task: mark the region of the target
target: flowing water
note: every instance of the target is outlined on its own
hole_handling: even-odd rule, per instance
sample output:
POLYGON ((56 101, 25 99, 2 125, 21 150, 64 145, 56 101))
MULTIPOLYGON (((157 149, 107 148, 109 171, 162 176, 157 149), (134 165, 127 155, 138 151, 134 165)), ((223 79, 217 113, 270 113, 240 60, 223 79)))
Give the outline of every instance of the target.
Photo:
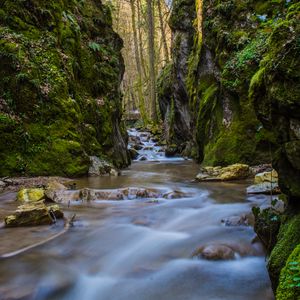
MULTIPOLYGON (((187 300, 269 300, 273 299, 268 276, 265 265, 265 257, 260 245, 251 243, 255 235, 251 226, 225 226, 220 220, 249 213, 252 205, 269 201, 267 196, 256 196, 246 197, 245 190, 248 182, 222 183, 196 183, 191 181, 197 173, 199 167, 193 162, 180 159, 167 159, 157 148, 161 161, 150 161, 136 162, 119 177, 86 178, 78 180, 77 186, 101 189, 128 187, 142 187, 160 189, 166 192, 174 190, 183 197, 175 199, 139 199, 116 201, 96 201, 89 203, 80 203, 64 208, 66 215, 71 216, 76 213, 75 225, 67 233, 43 245, 11 258, 0 260, 0 299, 15 299, 122 300, 165 300, 174 299, 187 300), (193 257, 193 253, 200 247, 213 244, 229 245, 235 252, 235 259, 212 261, 193 257)), ((0 234, 1 238, 0 249, 3 252, 35 242, 40 238, 56 232, 61 228, 61 224, 57 224, 52 227, 1 229, 0 234)), ((14 193, 0 196, 1 210, 12 210, 16 204, 12 201, 14 193)), ((151 153, 153 160, 158 160, 157 153, 151 153)))

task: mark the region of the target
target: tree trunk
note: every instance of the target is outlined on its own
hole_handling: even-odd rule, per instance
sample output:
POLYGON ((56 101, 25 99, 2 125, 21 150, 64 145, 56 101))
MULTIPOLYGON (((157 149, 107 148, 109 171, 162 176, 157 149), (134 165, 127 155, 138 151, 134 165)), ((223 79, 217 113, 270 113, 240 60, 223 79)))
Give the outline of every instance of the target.
POLYGON ((161 0, 157 0, 157 5, 158 9, 159 19, 161 31, 163 47, 164 50, 165 60, 167 64, 169 61, 169 52, 167 42, 165 30, 164 24, 162 11, 161 4, 161 0))
POLYGON ((137 81, 137 85, 139 109, 143 120, 147 123, 147 118, 145 108, 145 104, 143 92, 142 80, 142 76, 141 59, 139 55, 138 36, 136 26, 136 13, 134 0, 130 0, 131 13, 132 19, 132 28, 133 32, 134 48, 136 65, 138 76, 137 81))
POLYGON ((153 9, 152 0, 147 0, 147 4, 148 36, 148 41, 149 63, 149 73, 150 81, 149 92, 150 96, 151 112, 151 118, 153 122, 157 122, 156 96, 156 89, 155 68, 155 59, 154 38, 154 26, 153 9))

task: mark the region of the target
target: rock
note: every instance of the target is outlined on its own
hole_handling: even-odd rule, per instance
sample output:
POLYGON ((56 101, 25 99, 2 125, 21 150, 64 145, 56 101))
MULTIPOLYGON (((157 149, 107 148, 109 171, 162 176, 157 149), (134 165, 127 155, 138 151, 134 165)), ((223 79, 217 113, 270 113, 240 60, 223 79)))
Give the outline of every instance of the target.
POLYGON ((267 172, 271 172, 272 170, 273 169, 271 164, 262 164, 260 165, 252 166, 251 165, 250 170, 253 175, 254 176, 260 173, 267 172))
POLYGON ((221 220, 222 224, 223 222, 225 226, 248 226, 249 224, 249 223, 248 219, 246 215, 241 215, 243 216, 234 216, 224 219, 221 220))
POLYGON ((208 260, 228 260, 233 259, 235 258, 235 254, 233 250, 228 246, 224 245, 210 245, 199 248, 196 252, 195 252, 193 256, 197 256, 208 260))
POLYGON ((44 189, 40 188, 32 188, 30 189, 22 189, 18 192, 17 197, 17 201, 19 201, 25 203, 31 202, 35 202, 39 201, 45 197, 44 189))
POLYGON ((256 174, 256 175, 254 179, 254 183, 257 184, 266 183, 266 182, 270 183, 270 182, 274 183, 278 183, 278 173, 274 170, 270 171, 272 172, 264 172, 256 174))
POLYGON ((175 145, 168 145, 165 151, 166 158, 167 157, 173 157, 177 154, 178 150, 177 146, 175 145))
POLYGON ((138 151, 134 148, 130 148, 129 151, 130 156, 132 160, 133 160, 137 159, 139 155, 138 151))
POLYGON ((49 225, 54 223, 56 219, 63 218, 63 214, 58 205, 47 206, 41 201, 37 202, 24 204, 26 205, 19 206, 15 213, 6 217, 5 220, 5 226, 8 227, 26 226, 49 225))
POLYGON ((0 180, 0 189, 3 188, 7 187, 6 186, 6 183, 5 182, 0 180))
POLYGON ((129 188, 118 189, 108 190, 103 190, 89 189, 87 188, 80 190, 79 194, 79 198, 83 201, 107 200, 116 200, 114 201, 123 200, 127 200, 147 198, 159 198, 161 195, 158 191, 149 189, 129 187, 129 188))
POLYGON ((51 201, 59 203, 63 201, 65 194, 64 192, 68 189, 62 184, 57 181, 52 181, 50 182, 49 182, 45 190, 45 193, 46 199, 51 201))
POLYGON ((115 176, 116 177, 121 175, 121 172, 118 170, 114 168, 112 168, 109 173, 110 176, 115 176))
POLYGON ((175 191, 177 190, 169 192, 168 192, 164 194, 163 195, 162 197, 166 199, 177 199, 187 197, 189 196, 189 194, 179 191, 175 191))
POLYGON ((253 212, 255 219, 254 230, 260 240, 269 254, 276 244, 277 240, 277 237, 279 230, 281 222, 280 219, 280 213, 276 211, 272 208, 268 208, 263 210, 261 210, 258 208, 253 208, 253 212))
POLYGON ((142 147, 144 148, 142 149, 148 151, 146 150, 150 151, 153 150, 153 146, 144 146, 146 147, 142 147))
POLYGON ((223 168, 219 166, 217 167, 206 167, 202 168, 200 173, 196 176, 196 180, 201 181, 226 181, 239 180, 244 179, 250 176, 250 169, 248 165, 242 164, 234 164, 223 168))
POLYGON ((146 161, 149 159, 145 156, 141 156, 139 159, 139 161, 146 161))
POLYGON ((143 148, 142 144, 134 144, 132 145, 132 149, 138 150, 137 151, 142 149, 143 148))
MULTIPOLYGON (((89 176, 101 176, 105 175, 110 174, 111 170, 114 169, 113 165, 110 163, 104 160, 102 160, 96 156, 91 156, 90 159, 91 164, 88 172, 89 176)), ((114 177, 115 172, 113 171, 112 173, 114 177)))
POLYGON ((281 191, 278 185, 278 183, 264 182, 265 183, 256 184, 248 187, 247 189, 247 193, 250 194, 265 194, 267 195, 274 194, 272 195, 281 194, 281 191))

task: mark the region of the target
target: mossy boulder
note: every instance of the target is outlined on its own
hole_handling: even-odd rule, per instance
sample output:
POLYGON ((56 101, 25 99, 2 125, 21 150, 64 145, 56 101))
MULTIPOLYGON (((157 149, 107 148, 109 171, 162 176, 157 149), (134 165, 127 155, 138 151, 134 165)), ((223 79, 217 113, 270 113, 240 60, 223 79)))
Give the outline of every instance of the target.
POLYGON ((40 201, 40 200, 44 199, 45 195, 45 193, 44 189, 40 188, 31 188, 27 189, 22 189, 18 192, 17 197, 17 201, 25 203, 36 202, 40 201))
POLYGON ((5 220, 5 226, 8 227, 31 226, 46 225, 50 225, 58 219, 63 218, 63 214, 58 205, 46 206, 42 201, 32 203, 19 206, 15 213, 6 217, 5 220))
POLYGON ((249 165, 241 164, 234 164, 223 168, 219 166, 217 167, 202 167, 200 173, 196 176, 196 180, 201 181, 228 181, 239 180, 247 178, 252 175, 251 174, 249 165))

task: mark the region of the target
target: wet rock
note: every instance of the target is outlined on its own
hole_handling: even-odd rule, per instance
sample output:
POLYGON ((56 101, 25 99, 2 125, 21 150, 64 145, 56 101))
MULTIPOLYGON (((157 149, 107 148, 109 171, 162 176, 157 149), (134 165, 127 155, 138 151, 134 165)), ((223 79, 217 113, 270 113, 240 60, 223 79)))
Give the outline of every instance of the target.
POLYGON ((170 145, 165 149, 165 153, 166 157, 173 157, 177 154, 178 150, 177 146, 175 145, 170 145))
POLYGON ((209 260, 230 260, 235 258, 235 253, 229 246, 223 245, 210 245, 199 248, 196 252, 195 252, 193 256, 198 256, 199 258, 203 258, 209 260))
POLYGON ((42 200, 38 202, 24 204, 26 205, 19 206, 15 213, 6 217, 5 220, 5 227, 31 226, 44 225, 49 225, 55 222, 56 218, 57 219, 63 218, 63 213, 60 209, 58 205, 45 206, 42 200))
POLYGON ((274 170, 273 170, 269 172, 264 172, 256 174, 255 178, 254 179, 254 183, 257 184, 268 182, 278 183, 278 173, 274 170))
POLYGON ((143 148, 142 144, 133 144, 132 146, 132 150, 133 149, 137 151, 141 150, 143 148))
POLYGON ((262 243, 268 252, 270 252, 274 247, 277 241, 277 236, 279 231, 280 225, 280 214, 272 208, 268 208, 263 210, 261 210, 258 208, 253 208, 253 212, 255 219, 254 231, 255 231, 259 239, 262 243))
POLYGON ((256 184, 248 187, 247 189, 247 193, 250 194, 265 194, 267 195, 274 194, 272 195, 281 194, 281 191, 278 185, 278 183, 264 182, 265 183, 256 184))
POLYGON ((224 219, 221 220, 222 223, 226 226, 248 226, 249 224, 249 223, 248 219, 246 215, 241 215, 243 216, 234 216, 224 219))
POLYGON ((219 166, 217 167, 207 167, 201 168, 201 169, 200 173, 196 176, 196 180, 201 181, 226 181, 239 180, 244 179, 250 176, 251 174, 249 166, 244 164, 234 164, 223 168, 219 166))
POLYGON ((164 194, 163 193, 163 198, 168 199, 173 199, 184 198, 189 196, 189 194, 179 191, 175 191, 177 190, 169 192, 168 192, 164 194))
POLYGON ((255 184, 247 188, 247 193, 250 194, 280 194, 281 192, 278 183, 278 174, 275 170, 271 170, 273 171, 259 173, 255 176, 254 181, 255 184))
POLYGON ((250 170, 253 175, 254 176, 260 173, 267 172, 271 172, 272 170, 273 169, 271 164, 262 164, 260 165, 252 166, 251 165, 250 170))
POLYGON ((139 161, 146 161, 149 159, 145 156, 141 156, 139 159, 139 161))
POLYGON ((148 151, 152 151, 153 150, 153 146, 146 146, 142 149, 148 151))
POLYGON ((138 151, 134 148, 130 148, 129 151, 130 156, 132 160, 133 160, 137 159, 139 155, 138 151))
POLYGON ((52 181, 50 182, 49 182, 46 188, 44 194, 45 192, 46 199, 58 203, 63 202, 64 196, 65 198, 65 193, 64 193, 67 189, 64 185, 56 181, 52 181))
POLYGON ((129 188, 118 189, 110 190, 103 190, 89 189, 87 188, 80 190, 79 194, 79 198, 83 201, 109 200, 116 200, 114 201, 123 200, 127 200, 147 198, 157 198, 161 196, 161 195, 158 191, 149 189, 129 187, 129 188))
POLYGON ((17 197, 17 201, 25 203, 34 202, 35 202, 39 201, 45 197, 44 189, 40 188, 31 188, 27 189, 22 189, 18 192, 17 197))
POLYGON ((101 176, 109 174, 115 176, 116 172, 118 172, 113 166, 112 164, 104 160, 102 160, 96 156, 91 156, 90 159, 91 164, 88 172, 89 176, 101 176))

